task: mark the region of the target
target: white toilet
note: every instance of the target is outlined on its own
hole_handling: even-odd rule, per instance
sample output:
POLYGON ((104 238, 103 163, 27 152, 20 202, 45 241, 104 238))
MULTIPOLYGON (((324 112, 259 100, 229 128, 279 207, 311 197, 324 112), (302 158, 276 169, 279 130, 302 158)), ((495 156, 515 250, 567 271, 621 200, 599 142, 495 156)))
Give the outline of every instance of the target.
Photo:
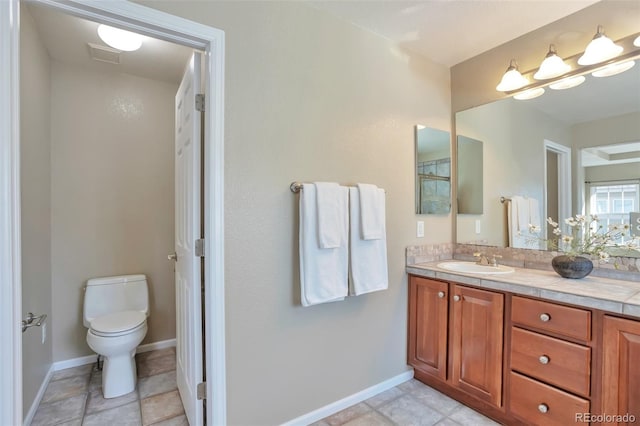
POLYGON ((88 328, 87 343, 92 350, 104 357, 102 376, 102 387, 104 398, 113 398, 132 392, 135 388, 137 377, 136 367, 134 358, 137 347, 145 337, 147 330, 147 317, 149 313, 148 288, 145 275, 126 275, 89 279, 85 290, 83 324, 88 328))

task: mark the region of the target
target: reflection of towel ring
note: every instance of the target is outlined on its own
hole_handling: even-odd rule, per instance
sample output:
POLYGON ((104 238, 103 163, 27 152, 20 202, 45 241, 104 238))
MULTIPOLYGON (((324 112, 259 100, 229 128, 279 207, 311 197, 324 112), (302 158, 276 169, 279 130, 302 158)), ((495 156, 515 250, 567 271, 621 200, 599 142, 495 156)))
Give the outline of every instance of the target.
POLYGON ((500 201, 503 205, 506 202, 511 202, 511 199, 503 196, 500 197, 500 201))

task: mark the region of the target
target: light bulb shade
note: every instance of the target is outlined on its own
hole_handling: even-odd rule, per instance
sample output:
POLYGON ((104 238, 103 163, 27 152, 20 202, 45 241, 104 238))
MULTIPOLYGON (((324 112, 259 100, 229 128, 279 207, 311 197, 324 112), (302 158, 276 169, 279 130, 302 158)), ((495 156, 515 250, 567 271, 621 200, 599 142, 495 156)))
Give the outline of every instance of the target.
POLYGON ((591 65, 611 59, 619 55, 623 51, 623 47, 616 44, 602 32, 602 28, 599 26, 596 34, 585 50, 584 54, 578 59, 578 64, 583 65, 591 65))
POLYGON ((593 77, 606 77, 616 75, 626 71, 633 67, 635 65, 635 61, 632 60, 609 65, 592 73, 593 77))
POLYGON ((640 36, 639 36, 634 40, 633 45, 637 47, 640 47, 640 36))
POLYGON ((100 24, 97 31, 99 36, 102 40, 105 43, 111 47, 123 51, 134 51, 140 48, 142 44, 143 36, 135 33, 112 27, 106 25, 100 24))
POLYGON ((513 59, 508 67, 499 84, 497 85, 496 90, 504 92, 509 91, 516 90, 525 86, 529 84, 529 82, 518 70, 517 65, 513 59))
POLYGON ((550 51, 546 57, 541 64, 538 70, 534 75, 534 79, 538 80, 542 80, 554 78, 563 75, 571 70, 571 66, 565 63, 563 59, 559 57, 556 53, 550 51))
POLYGON ((549 85, 550 88, 554 90, 562 90, 571 88, 577 86, 581 84, 586 80, 584 76, 577 76, 563 79, 555 83, 549 85))
POLYGON ((546 91, 542 88, 533 88, 535 89, 530 89, 514 95, 514 98, 518 100, 527 100, 535 98, 541 96, 546 91))

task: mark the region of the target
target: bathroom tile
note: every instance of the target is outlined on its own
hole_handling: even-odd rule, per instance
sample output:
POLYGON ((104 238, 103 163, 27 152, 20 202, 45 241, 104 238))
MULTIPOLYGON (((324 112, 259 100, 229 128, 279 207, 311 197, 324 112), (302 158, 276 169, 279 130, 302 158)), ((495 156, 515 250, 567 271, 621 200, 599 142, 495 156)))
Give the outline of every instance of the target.
POLYGON ((166 420, 184 413, 184 410, 181 399, 177 390, 157 395, 141 400, 141 406, 143 423, 145 426, 161 421, 166 420))
POLYGON ((394 387, 387 390, 366 400, 365 403, 370 406, 374 408, 381 405, 391 401, 391 400, 395 399, 404 394, 398 387, 394 387))
POLYGON ((157 350, 144 352, 136 354, 136 360, 138 363, 147 361, 147 360, 166 356, 171 355, 175 356, 175 347, 166 348, 157 350))
POLYGON ((185 415, 179 415, 181 416, 174 417, 170 419, 158 422, 153 424, 152 426, 189 426, 188 420, 187 419, 185 415))
POLYGON ((450 417, 453 420, 463 425, 486 426, 498 426, 499 424, 468 407, 462 406, 448 417, 450 417))
POLYGON ((101 389, 102 385, 102 371, 94 371, 91 375, 88 390, 91 391, 95 389, 101 389))
POLYGON ((347 422, 373 410, 367 405, 363 403, 359 403, 336 413, 324 419, 330 426, 335 426, 342 425, 347 422))
POLYGON ((323 419, 322 420, 315 422, 308 426, 330 426, 328 422, 323 419))
POLYGON ((81 418, 79 418, 74 420, 68 421, 61 423, 56 424, 56 426, 82 426, 83 419, 81 418))
POLYGON ((76 376, 89 376, 91 373, 96 363, 82 365, 81 366, 70 368, 65 369, 54 372, 51 378, 51 381, 55 381, 76 376))
POLYGON ((461 424, 449 418, 445 418, 434 425, 437 426, 462 426, 461 424))
POLYGON ((379 413, 374 411, 372 411, 356 418, 343 424, 343 426, 392 426, 395 424, 379 413))
POLYGON ((177 389, 176 375, 176 371, 174 370, 168 372, 138 379, 138 387, 140 399, 144 399, 148 397, 177 389))
POLYGON ((403 396, 388 403, 376 409, 398 425, 428 426, 432 426, 445 417, 440 413, 425 405, 419 402, 410 395, 403 396))
POLYGON ((89 414, 110 409, 112 408, 119 407, 138 400, 138 393, 134 391, 116 398, 104 398, 101 387, 91 391, 88 397, 86 410, 86 414, 89 414))
POLYGON ((47 403, 64 399, 86 393, 88 387, 89 379, 89 375, 83 375, 81 376, 75 376, 50 382, 43 396, 41 403, 47 403))
POLYGON ((176 369, 176 358, 174 353, 168 353, 163 356, 147 358, 138 363, 137 370, 138 376, 139 378, 146 377, 170 371, 176 369))
POLYGON ((459 402, 451 398, 428 386, 424 386, 413 391, 411 394, 416 400, 424 404, 445 415, 448 415, 461 406, 459 402))
POLYGON ((411 380, 405 382, 397 386, 397 388, 404 392, 413 392, 414 390, 423 388, 427 386, 421 382, 415 379, 411 379, 411 380))
POLYGON ((33 419, 32 426, 48 426, 76 419, 81 418, 83 414, 85 405, 86 395, 82 394, 77 396, 49 403, 40 404, 33 419))
POLYGON ((140 411, 140 404, 136 401, 123 406, 118 407, 86 415, 83 422, 83 426, 109 426, 113 425, 124 426, 142 426, 140 411))

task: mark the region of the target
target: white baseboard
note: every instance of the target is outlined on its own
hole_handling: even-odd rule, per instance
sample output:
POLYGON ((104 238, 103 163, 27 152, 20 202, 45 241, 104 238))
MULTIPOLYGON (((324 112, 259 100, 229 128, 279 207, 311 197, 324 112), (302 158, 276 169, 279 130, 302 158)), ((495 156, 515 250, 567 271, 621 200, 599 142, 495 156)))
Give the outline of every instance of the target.
POLYGON ((413 378, 414 374, 413 368, 407 371, 375 385, 327 405, 311 412, 284 423, 282 426, 299 426, 311 424, 351 406, 368 399, 380 393, 392 388, 413 378))
POLYGON ((32 422, 38 407, 43 397, 54 371, 52 363, 49 369, 32 403, 30 408, 25 417, 23 421, 23 426, 30 426, 32 422))

